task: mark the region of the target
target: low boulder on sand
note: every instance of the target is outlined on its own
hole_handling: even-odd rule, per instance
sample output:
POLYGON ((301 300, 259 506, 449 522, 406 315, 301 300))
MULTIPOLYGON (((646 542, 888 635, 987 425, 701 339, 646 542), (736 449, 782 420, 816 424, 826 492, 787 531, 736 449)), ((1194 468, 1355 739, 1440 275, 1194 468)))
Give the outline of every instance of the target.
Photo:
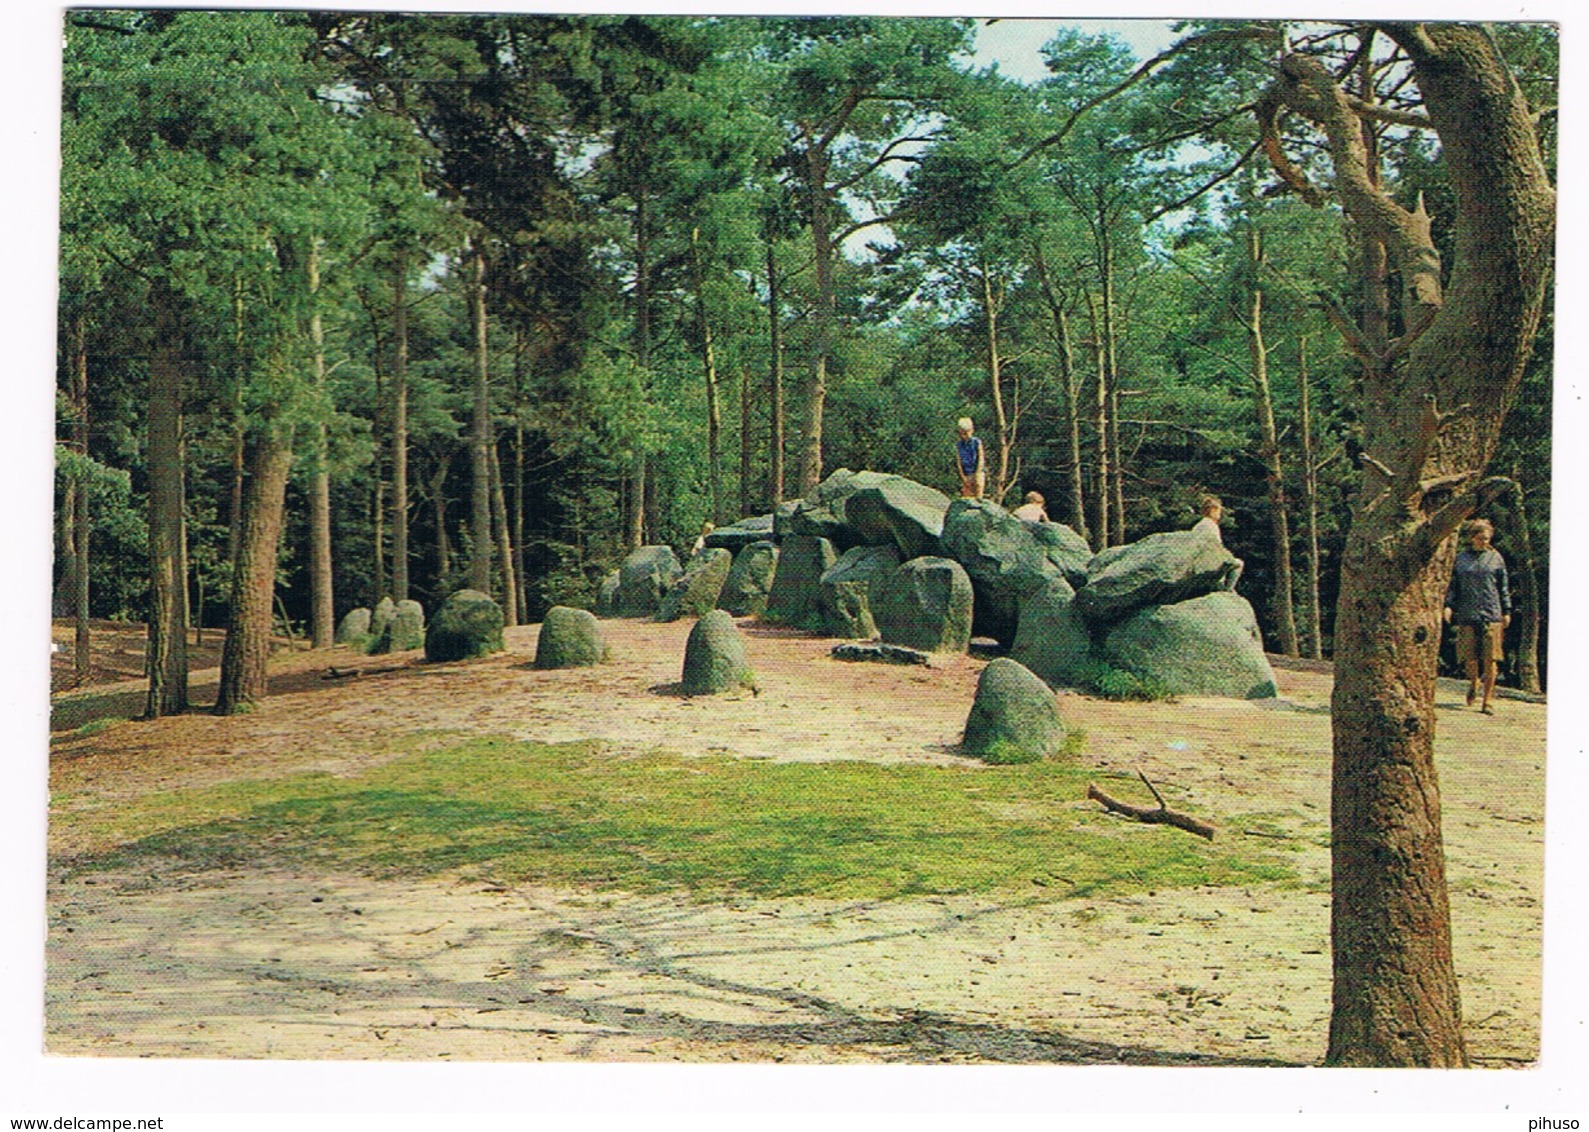
POLYGON ((898 569, 873 577, 869 594, 869 609, 883 642, 931 652, 965 653, 970 643, 973 596, 971 583, 964 569, 951 559, 927 556, 905 562, 898 569))
POLYGON ((422 605, 413 599, 395 603, 394 614, 387 620, 380 637, 373 637, 368 651, 372 654, 383 654, 422 648, 425 642, 425 619, 422 605))
POLYGON ((497 603, 488 594, 465 588, 450 595, 437 610, 425 634, 425 653, 427 661, 454 661, 487 655, 503 650, 503 614, 497 603))
POLYGON ((692 629, 687 640, 680 689, 685 695, 703 695, 723 693, 750 685, 752 678, 746 659, 746 649, 744 639, 730 615, 724 610, 712 610, 701 617, 692 629))
POLYGON ((534 667, 538 669, 556 669, 599 665, 608 658, 608 648, 599 620, 589 611, 563 606, 555 606, 547 611, 539 632, 534 667))
POLYGON ((996 658, 985 667, 979 679, 974 702, 966 724, 962 746, 964 753, 991 763, 1003 764, 1039 761, 1060 750, 1065 731, 1054 694, 1044 681, 1018 662, 1008 658, 996 658))
POLYGON ((1234 592, 1220 591, 1181 602, 1141 609, 1111 629, 1103 640, 1103 657, 1111 664, 1155 684, 1168 694, 1194 694, 1254 699, 1274 697, 1277 693, 1273 671, 1265 654, 1252 605, 1234 592))

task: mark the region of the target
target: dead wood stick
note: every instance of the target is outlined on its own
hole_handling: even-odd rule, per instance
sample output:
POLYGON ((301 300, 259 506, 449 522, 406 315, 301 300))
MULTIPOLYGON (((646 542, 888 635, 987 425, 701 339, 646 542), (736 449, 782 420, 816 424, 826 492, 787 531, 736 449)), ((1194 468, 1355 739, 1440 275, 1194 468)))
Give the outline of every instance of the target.
POLYGON ((407 665, 388 665, 383 666, 364 668, 338 668, 334 666, 328 667, 321 678, 326 680, 352 678, 366 675, 387 673, 402 670, 407 665))
MULTIPOLYGON (((1116 800, 1103 792, 1094 784, 1089 783, 1087 797, 1103 804, 1106 809, 1148 824, 1167 824, 1210 840, 1214 839, 1215 827, 1187 814, 1170 809, 1161 801, 1157 808, 1136 806, 1116 800)), ((1158 797, 1157 791, 1149 784, 1149 789, 1158 797)))

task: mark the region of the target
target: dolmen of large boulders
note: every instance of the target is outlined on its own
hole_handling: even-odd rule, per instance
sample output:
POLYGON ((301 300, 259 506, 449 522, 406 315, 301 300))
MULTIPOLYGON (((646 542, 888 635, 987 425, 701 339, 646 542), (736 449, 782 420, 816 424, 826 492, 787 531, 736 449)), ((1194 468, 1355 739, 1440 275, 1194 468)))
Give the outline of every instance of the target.
POLYGON ((717 606, 736 617, 760 615, 765 611, 779 556, 779 547, 767 538, 750 543, 737 551, 718 597, 717 606))
POLYGON ((338 623, 334 636, 335 643, 362 647, 369 637, 372 611, 367 607, 360 607, 349 611, 338 623))
POLYGON ((656 613, 656 620, 665 622, 674 621, 687 616, 699 616, 716 607, 720 594, 731 568, 733 556, 728 550, 720 548, 704 548, 692 557, 680 575, 663 596, 656 613))
POLYGON ((1222 589, 1240 567, 1238 561, 1206 527, 1150 535, 1136 542, 1109 548, 1094 556, 1088 567, 1086 582, 1077 595, 1077 611, 1093 625, 1116 623, 1134 610, 1149 605, 1171 604, 1222 589))
POLYGON ((440 604, 425 632, 425 656, 427 661, 454 661, 483 656, 502 651, 504 619, 501 608, 488 594, 465 588, 454 593, 440 604))
POLYGON ((631 618, 649 618, 657 615, 664 597, 685 571, 672 548, 666 545, 649 545, 640 547, 630 553, 619 569, 617 582, 612 588, 609 607, 611 616, 631 618))
POLYGON ((1064 577, 1062 570, 1051 561, 1028 523, 1018 519, 997 504, 985 499, 956 499, 947 508, 942 537, 944 553, 961 564, 970 578, 976 598, 972 632, 1009 644, 1014 639, 1020 598, 1044 586, 1051 579, 1064 577))
POLYGON ((1008 658, 995 658, 982 670, 962 741, 963 753, 997 764, 1034 762, 1058 752, 1066 733, 1054 693, 1044 681, 1016 661, 1008 658))
POLYGON ((425 632, 425 618, 422 605, 413 599, 395 603, 393 613, 385 622, 380 634, 370 636, 368 648, 369 654, 383 654, 420 648, 424 646, 425 632))
POLYGON ((729 614, 722 610, 711 610, 697 621, 687 638, 680 691, 687 695, 708 695, 731 691, 750 685, 753 678, 747 663, 745 641, 729 614))
POLYGON ((599 665, 607 659, 609 649, 599 622, 592 612, 564 606, 554 606, 545 613, 538 638, 534 667, 538 669, 558 669, 599 665))
POLYGON ((732 524, 718 527, 704 537, 704 547, 724 549, 737 556, 740 551, 755 543, 772 540, 774 533, 774 514, 769 514, 744 518, 732 524))

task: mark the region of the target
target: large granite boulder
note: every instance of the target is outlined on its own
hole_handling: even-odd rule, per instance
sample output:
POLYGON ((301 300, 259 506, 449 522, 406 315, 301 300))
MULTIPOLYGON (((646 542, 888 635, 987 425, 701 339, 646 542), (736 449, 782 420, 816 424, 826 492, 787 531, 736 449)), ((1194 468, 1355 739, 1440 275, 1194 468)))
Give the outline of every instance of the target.
POLYGON ((776 570, 763 616, 766 620, 814 631, 819 631, 822 625, 820 578, 834 564, 837 556, 833 545, 828 539, 809 535, 789 535, 784 537, 779 549, 776 570))
POLYGON ((1055 522, 1038 521, 1026 523, 1046 558, 1061 571, 1068 583, 1074 588, 1080 588, 1087 583, 1088 570, 1093 554, 1085 539, 1068 525, 1055 522))
POLYGON ((1075 592, 1063 577, 1053 579, 1020 599, 1017 631, 1009 655, 1053 687, 1076 686, 1084 680, 1093 653, 1087 626, 1074 610, 1075 592))
POLYGON ((621 578, 621 570, 614 570, 605 576, 600 585, 598 592, 595 612, 598 617, 608 618, 617 616, 617 599, 621 578))
POLYGON ((936 489, 897 475, 860 472, 847 481, 848 495, 842 502, 842 517, 851 537, 866 546, 890 546, 897 550, 901 560, 942 554, 940 543, 945 517, 950 505, 949 497, 936 489))
POLYGON ((1239 568, 1239 561, 1226 550, 1218 538, 1199 529, 1152 534, 1133 543, 1099 552, 1089 565, 1086 585, 1077 591, 1076 610, 1094 627, 1116 624, 1137 609, 1152 605, 1170 605, 1220 590, 1231 573, 1239 568))
POLYGON ((620 578, 614 601, 615 614, 620 617, 655 617, 664 596, 683 573, 683 569, 671 547, 664 545, 648 545, 632 551, 620 567, 620 578))
POLYGON ((759 541, 750 544, 736 554, 718 597, 717 606, 735 616, 759 616, 765 611, 779 557, 778 546, 770 541, 759 541))
POLYGON ((961 564, 971 581, 976 596, 973 631, 1007 644, 1013 641, 1017 625, 1019 599, 1063 574, 1048 558, 1029 525, 987 499, 955 499, 947 510, 942 537, 944 553, 961 564))
POLYGON ((1265 698, 1277 695, 1274 674, 1264 653, 1256 617, 1248 601, 1231 591, 1219 591, 1184 601, 1141 609, 1113 627, 1103 639, 1102 654, 1110 664, 1128 671, 1170 694, 1196 694, 1244 698, 1265 698))
POLYGON ((372 614, 371 608, 361 607, 349 611, 338 624, 334 636, 335 643, 361 646, 368 640, 372 614))
POLYGON ((825 633, 834 637, 869 640, 877 635, 877 629, 870 611, 869 590, 873 577, 897 569, 901 563, 900 554, 891 546, 860 546, 848 550, 821 576, 819 602, 825 633))
POLYGON ((882 641, 930 652, 966 652, 970 642, 973 596, 971 581, 959 563, 947 558, 927 556, 905 562, 898 569, 873 577, 869 594, 869 609, 882 641))
POLYGON ((750 685, 752 678, 746 659, 745 642, 731 616, 724 610, 712 610, 701 617, 692 629, 687 640, 680 691, 688 695, 718 694, 750 685))
POLYGON ((691 558, 682 575, 676 580, 662 599, 656 617, 658 621, 670 622, 685 616, 699 616, 716 607, 722 589, 731 568, 733 556, 728 550, 719 548, 705 548, 691 558))
POLYGON ((961 748, 965 753, 991 763, 1004 764, 1038 761, 1059 751, 1066 733, 1054 693, 1039 677, 1011 658, 996 658, 985 667, 979 679, 974 702, 966 724, 961 748))
POLYGON ((756 542, 773 539, 774 530, 774 516, 770 513, 765 515, 745 518, 732 524, 716 528, 704 538, 704 547, 725 549, 734 554, 756 542))
POLYGON ((556 669, 599 665, 607 659, 608 647, 598 619, 589 611, 563 606, 555 606, 547 611, 539 632, 534 667, 538 669, 556 669))
POLYGON ((395 604, 393 616, 387 620, 380 636, 372 638, 368 649, 371 654, 383 654, 421 648, 425 642, 425 619, 422 604, 413 600, 405 600, 395 604))
POLYGON ((857 474, 845 467, 834 471, 804 498, 786 503, 774 512, 774 528, 780 544, 789 536, 798 535, 823 538, 846 550, 853 543, 844 516, 844 503, 853 489, 851 482, 857 474))
POLYGON ((488 594, 465 588, 450 595, 437 609, 425 633, 425 656, 428 661, 453 661, 482 656, 502 651, 504 618, 501 609, 488 594))

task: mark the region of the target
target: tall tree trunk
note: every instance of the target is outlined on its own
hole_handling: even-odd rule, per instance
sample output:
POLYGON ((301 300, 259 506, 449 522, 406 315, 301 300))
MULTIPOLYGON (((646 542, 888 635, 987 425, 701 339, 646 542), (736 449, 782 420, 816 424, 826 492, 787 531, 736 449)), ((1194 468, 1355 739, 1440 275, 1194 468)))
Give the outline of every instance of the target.
POLYGON ((277 562, 287 482, 293 458, 292 428, 273 422, 267 424, 254 442, 244 493, 242 534, 232 587, 227 635, 223 651, 219 693, 214 712, 220 716, 248 711, 268 693, 267 663, 269 658, 277 562))
POLYGON ((707 307, 703 267, 700 261, 699 228, 693 228, 691 236, 691 257, 693 280, 696 293, 698 323, 701 337, 708 425, 708 475, 711 519, 714 524, 723 522, 721 478, 721 441, 722 421, 713 330, 707 307))
POLYGON ((1540 623, 1539 591, 1524 489, 1515 465, 1511 471, 1513 513, 1515 517, 1514 567, 1518 578, 1518 616, 1517 674, 1522 691, 1538 694, 1542 691, 1538 660, 1540 623))
POLYGON ((235 365, 229 410, 230 442, 230 467, 227 547, 225 562, 234 570, 241 537, 243 488, 245 476, 246 424, 243 396, 247 380, 244 350, 245 333, 243 285, 240 275, 233 279, 233 340, 235 365))
POLYGON ((73 400, 75 409, 74 444, 84 464, 75 486, 75 498, 72 510, 72 563, 73 607, 75 618, 74 646, 74 680, 79 685, 87 683, 90 675, 91 653, 90 617, 90 497, 87 465, 90 437, 88 366, 85 322, 79 315, 73 333, 73 400))
MULTIPOLYGON (((636 360, 648 381, 651 361, 651 270, 649 229, 647 221, 647 194, 643 183, 636 191, 636 203, 634 224, 636 253, 635 317, 636 360)), ((646 533, 646 504, 649 455, 637 444, 630 473, 626 535, 627 545, 632 549, 644 545, 646 533)))
MULTIPOLYGON (((438 591, 448 591, 451 585, 450 576, 452 568, 450 540, 447 531, 446 513, 447 509, 446 484, 452 460, 452 453, 446 453, 439 457, 429 485, 435 531, 436 573, 438 591)), ((447 597, 447 592, 440 592, 439 597, 447 597)))
POLYGON ((385 379, 380 361, 380 353, 378 349, 372 353, 375 393, 372 425, 373 453, 371 473, 372 479, 369 516, 372 535, 371 585, 368 601, 372 608, 390 594, 386 557, 386 508, 388 499, 384 475, 386 446, 383 442, 382 431, 388 412, 382 407, 386 394, 385 379))
POLYGON ((740 454, 738 508, 739 516, 749 516, 751 512, 752 428, 752 412, 751 383, 749 367, 741 364, 739 375, 740 403, 740 454))
POLYGON ((1260 122, 1273 136, 1275 108, 1283 104, 1325 130, 1340 202, 1356 226, 1383 239, 1402 277, 1404 341, 1387 357, 1336 312, 1337 325, 1366 364, 1363 421, 1364 470, 1344 553, 1335 629, 1335 680, 1332 702, 1332 1007, 1328 1064, 1461 1066, 1468 1063, 1452 954, 1437 775, 1433 758, 1435 669, 1442 606, 1459 524, 1497 488, 1492 480, 1481 481, 1537 332, 1554 241, 1555 194, 1544 168, 1529 108, 1483 29, 1457 24, 1389 24, 1384 29, 1408 53, 1456 198, 1455 260, 1446 290, 1427 212, 1405 210, 1370 181, 1357 112, 1328 70, 1313 58, 1287 54, 1279 62, 1283 77, 1260 105, 1260 122))
POLYGON ((1094 549, 1101 550, 1110 546, 1110 496, 1111 492, 1108 411, 1109 401, 1107 359, 1104 330, 1098 311, 1096 298, 1089 293, 1087 299, 1094 355, 1095 391, 1093 399, 1094 459, 1092 490, 1094 512, 1091 526, 1097 540, 1094 549))
POLYGON ((1263 327, 1263 293, 1260 276, 1264 256, 1261 235, 1255 225, 1248 225, 1246 245, 1252 278, 1248 309, 1244 320, 1249 351, 1255 408, 1260 439, 1259 456, 1264 466, 1270 514, 1271 548, 1274 576, 1271 604, 1281 651, 1288 656, 1300 656, 1294 617, 1294 591, 1291 565, 1289 522, 1282 463, 1268 371, 1269 348, 1265 341, 1263 327))
POLYGON ((511 518, 512 559, 513 575, 516 581, 518 610, 521 619, 528 619, 529 599, 529 588, 525 572, 524 547, 525 485, 524 385, 524 362, 526 350, 525 336, 522 328, 516 328, 513 361, 514 403, 513 410, 513 501, 511 518))
POLYGON ((496 548, 502 579, 502 605, 505 624, 513 627, 520 624, 517 583, 514 567, 513 545, 511 538, 497 446, 493 441, 489 452, 492 496, 493 525, 496 533, 496 548))
POLYGON ((470 439, 472 484, 470 522, 471 546, 469 586, 483 593, 490 593, 492 549, 491 526, 489 453, 491 441, 488 335, 486 307, 486 267, 483 249, 477 243, 473 250, 474 285, 471 292, 472 315, 475 338, 475 375, 470 439))
POLYGON ((1317 466, 1314 459, 1310 405, 1310 380, 1307 350, 1308 339, 1304 334, 1299 343, 1300 436, 1302 455, 1302 491, 1307 533, 1308 641, 1308 655, 1316 660, 1323 658, 1322 615, 1320 604, 1320 559, 1318 529, 1317 483, 1317 466))
POLYGON ((151 576, 147 661, 149 684, 145 713, 149 719, 185 711, 188 705, 186 582, 182 533, 185 498, 184 470, 181 455, 182 378, 179 341, 183 338, 176 312, 177 297, 167 288, 158 284, 152 299, 157 319, 149 363, 148 454, 149 541, 151 576))
MULTIPOLYGON (((311 648, 316 649, 332 648, 335 635, 330 476, 329 471, 329 428, 323 411, 315 427, 315 464, 312 481, 310 523, 311 597, 311 648)), ((317 241, 312 241, 305 265, 311 302, 310 329, 314 383, 329 411, 329 393, 326 386, 323 321, 319 306, 319 262, 317 241)))
POLYGON ((1086 541, 1090 542, 1084 504, 1079 393, 1072 338, 1065 306, 1052 282, 1040 247, 1034 249, 1034 261, 1045 302, 1049 310, 1065 401, 1065 433, 1068 470, 1067 509, 1069 524, 1086 541))
POLYGON ((991 269, 984 262, 979 269, 985 322, 986 347, 988 352, 991 403, 994 411, 994 428, 997 451, 997 471, 989 497, 996 502, 1002 502, 1011 486, 1010 479, 1011 452, 1013 443, 1012 432, 1004 402, 1002 383, 1002 360, 998 343, 999 316, 1002 296, 993 281, 991 269))
POLYGON ((399 603, 409 598, 410 577, 409 562, 408 401, 407 371, 409 356, 408 316, 406 286, 408 263, 407 248, 397 250, 392 276, 393 361, 391 379, 391 504, 392 598, 399 603))
POLYGON ((831 220, 827 197, 827 154, 822 147, 814 145, 807 151, 806 178, 811 210, 811 226, 816 284, 816 299, 813 314, 813 354, 804 400, 804 416, 799 456, 798 491, 802 497, 807 496, 822 479, 822 432, 834 309, 832 270, 831 220))
POLYGON ((775 509, 784 501, 785 479, 785 426, 783 369, 784 365, 780 292, 780 282, 775 255, 774 241, 769 238, 766 245, 769 297, 768 307, 769 329, 769 494, 771 507, 775 509))
POLYGON ((1118 377, 1111 364, 1111 376, 1109 394, 1109 445, 1112 462, 1112 472, 1110 477, 1112 542, 1118 546, 1126 543, 1124 496, 1124 467, 1125 459, 1119 431, 1120 413, 1120 394, 1118 377))

